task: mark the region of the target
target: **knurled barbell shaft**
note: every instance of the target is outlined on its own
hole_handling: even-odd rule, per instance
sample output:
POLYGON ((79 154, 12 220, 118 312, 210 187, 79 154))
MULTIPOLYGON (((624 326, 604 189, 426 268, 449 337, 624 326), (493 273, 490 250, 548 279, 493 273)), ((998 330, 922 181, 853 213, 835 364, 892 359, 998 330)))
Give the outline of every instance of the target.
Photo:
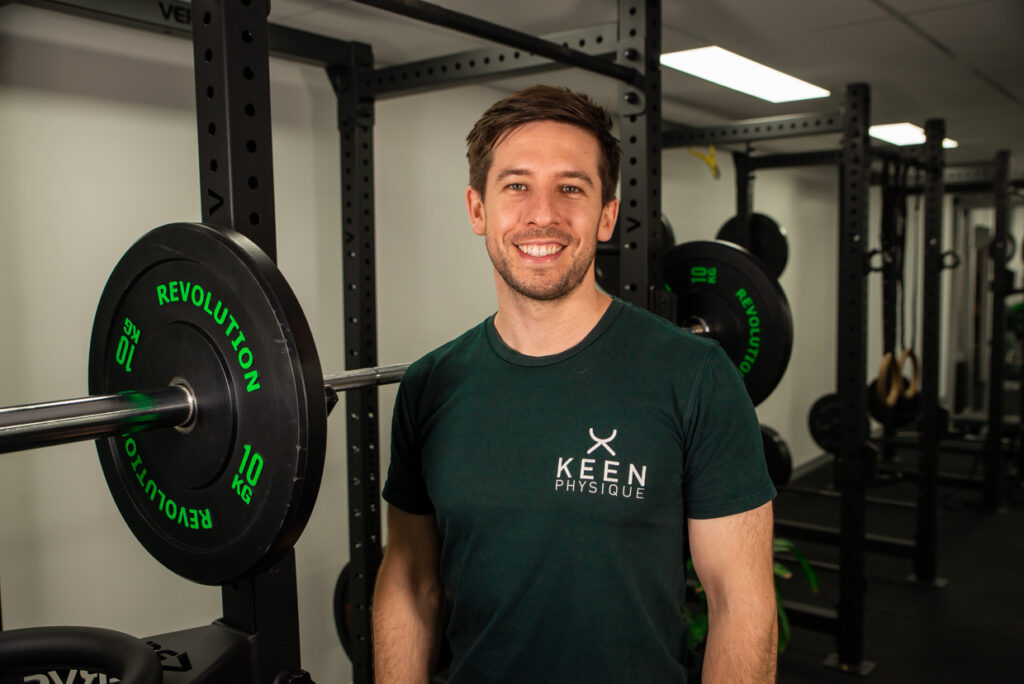
MULTIPOLYGON (((0 408, 0 453, 4 453, 65 443, 98 439, 123 433, 184 425, 190 421, 196 402, 190 390, 177 384, 144 391, 132 391, 109 395, 100 395, 35 404, 0 408)), ((324 387, 339 391, 399 382, 409 364, 398 364, 389 366, 358 369, 324 377, 324 387)))
POLYGON ((325 387, 329 387, 337 391, 343 391, 362 387, 395 383, 400 381, 409 364, 396 364, 387 366, 366 368, 347 371, 340 374, 324 377, 325 387))

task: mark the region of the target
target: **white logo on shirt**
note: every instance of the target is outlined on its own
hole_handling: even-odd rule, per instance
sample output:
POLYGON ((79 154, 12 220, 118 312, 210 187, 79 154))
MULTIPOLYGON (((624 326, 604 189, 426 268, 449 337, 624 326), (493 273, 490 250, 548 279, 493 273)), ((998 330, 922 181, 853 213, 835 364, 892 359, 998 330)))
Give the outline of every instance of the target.
POLYGON ((603 439, 596 436, 592 427, 589 430, 590 437, 596 442, 586 453, 590 454, 598 448, 603 446, 613 457, 617 453, 609 447, 608 443, 615 439, 617 435, 617 429, 613 429, 611 436, 603 439))
POLYGON ((620 498, 640 500, 644 499, 647 474, 647 466, 608 458, 617 456, 616 451, 609 445, 617 436, 617 428, 613 428, 609 437, 598 437, 593 428, 589 428, 589 436, 595 442, 586 452, 586 457, 558 457, 555 479, 555 491, 578 494, 592 494, 620 498), (600 452, 595 456, 590 456, 602 447, 607 455, 600 459, 600 452))

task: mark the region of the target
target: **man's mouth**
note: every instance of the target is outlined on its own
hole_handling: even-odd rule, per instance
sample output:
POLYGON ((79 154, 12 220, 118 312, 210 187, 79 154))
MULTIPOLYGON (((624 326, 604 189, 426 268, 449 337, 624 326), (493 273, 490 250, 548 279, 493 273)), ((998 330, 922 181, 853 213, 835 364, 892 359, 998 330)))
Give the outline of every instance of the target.
POLYGON ((555 243, 543 243, 539 244, 521 244, 516 247, 523 253, 529 256, 539 258, 553 255, 565 248, 563 245, 555 243))

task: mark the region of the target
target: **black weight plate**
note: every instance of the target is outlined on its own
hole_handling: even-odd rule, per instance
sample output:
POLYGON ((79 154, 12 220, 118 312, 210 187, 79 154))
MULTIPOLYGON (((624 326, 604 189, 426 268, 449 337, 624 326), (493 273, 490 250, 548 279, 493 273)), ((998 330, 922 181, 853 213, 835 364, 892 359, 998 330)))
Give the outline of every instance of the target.
POLYGON ((995 234, 989 242, 988 247, 989 255, 994 259, 1002 258, 1005 263, 1009 263, 1016 251, 1016 240, 1013 235, 1008 233, 1002 241, 999 241, 995 234))
POLYGON ((249 240, 236 232, 183 223, 164 226, 147 233, 128 250, 114 269, 100 299, 93 328, 89 360, 89 393, 106 394, 134 389, 147 390, 184 380, 196 395, 196 421, 187 429, 170 428, 126 434, 97 441, 101 465, 109 488, 128 526, 147 550, 170 570, 201 584, 224 585, 268 567, 296 542, 312 512, 322 475, 326 438, 326 410, 323 377, 310 330, 295 296, 273 262, 249 240))
MULTIPOLYGON (((843 416, 844 408, 843 403, 837 394, 832 393, 819 397, 812 406, 808 415, 808 427, 814 442, 828 453, 837 454, 843 442, 843 416)), ((870 423, 865 415, 864 422, 864 436, 870 433, 870 423)))
MULTIPOLYGON (((608 293, 617 294, 620 286, 620 258, 618 253, 606 252, 598 252, 595 257, 595 275, 596 281, 601 288, 608 293)), ((661 215, 661 229, 652 239, 651 252, 656 260, 675 245, 675 237, 673 229, 666 216, 661 215)), ((621 229, 618 225, 616 231, 621 229)))
POLYGON ((764 214, 752 213, 749 234, 744 231, 743 223, 737 215, 726 221, 717 233, 716 238, 737 244, 746 248, 763 262, 769 273, 778 278, 784 270, 788 260, 788 241, 786 231, 774 220, 764 214))
POLYGON ((110 681, 140 684, 160 684, 163 680, 163 673, 157 653, 146 642, 121 632, 100 628, 70 626, 66 627, 35 627, 0 632, 0 684, 35 682, 92 682, 104 684, 110 681))
POLYGON ((792 473, 792 459, 788 446, 775 429, 762 424, 761 429, 764 452, 769 475, 776 488, 781 489, 789 483, 792 473))
POLYGON ((661 280, 677 297, 678 322, 682 326, 695 319, 703 321, 710 329, 710 336, 717 340, 741 372, 752 402, 756 405, 765 399, 779 383, 788 365, 793 342, 793 323, 788 301, 778 282, 765 272, 759 261, 743 248, 725 241, 697 241, 678 245, 667 253, 662 262, 661 280))
POLYGON ((842 422, 844 409, 842 401, 838 395, 833 393, 824 395, 818 398, 811 407, 808 417, 808 425, 812 438, 818 446, 830 453, 836 453, 843 438, 842 430, 843 426, 842 422))
POLYGON ((334 614, 336 629, 341 643, 346 654, 351 660, 351 612, 352 608, 350 574, 350 566, 347 562, 338 576, 334 594, 334 614))

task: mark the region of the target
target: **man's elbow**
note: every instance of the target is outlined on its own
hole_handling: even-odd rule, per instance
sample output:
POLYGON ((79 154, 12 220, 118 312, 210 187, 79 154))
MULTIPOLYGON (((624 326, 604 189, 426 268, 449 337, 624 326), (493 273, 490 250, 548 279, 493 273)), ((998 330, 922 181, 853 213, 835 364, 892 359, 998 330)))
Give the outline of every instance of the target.
POLYGON ((707 592, 709 617, 713 620, 717 617, 741 617, 753 624, 775 625, 777 614, 776 596, 773 587, 766 590, 748 586, 722 587, 707 592))

